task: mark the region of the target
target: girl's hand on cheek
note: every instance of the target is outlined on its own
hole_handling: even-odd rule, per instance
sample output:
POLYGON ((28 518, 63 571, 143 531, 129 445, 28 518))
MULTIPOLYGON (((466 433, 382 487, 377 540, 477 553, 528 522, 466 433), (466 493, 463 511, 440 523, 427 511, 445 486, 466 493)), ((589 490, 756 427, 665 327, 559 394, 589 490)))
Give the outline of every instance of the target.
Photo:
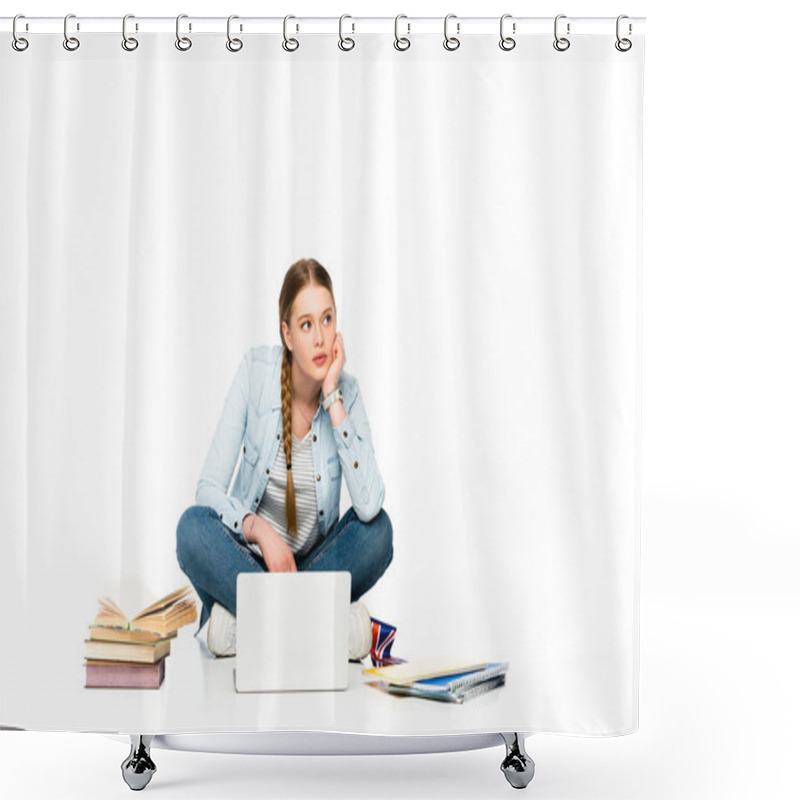
POLYGON ((326 376, 323 382, 323 390, 325 395, 330 394, 336 387, 345 362, 345 355, 342 334, 338 331, 332 349, 333 360, 326 376))

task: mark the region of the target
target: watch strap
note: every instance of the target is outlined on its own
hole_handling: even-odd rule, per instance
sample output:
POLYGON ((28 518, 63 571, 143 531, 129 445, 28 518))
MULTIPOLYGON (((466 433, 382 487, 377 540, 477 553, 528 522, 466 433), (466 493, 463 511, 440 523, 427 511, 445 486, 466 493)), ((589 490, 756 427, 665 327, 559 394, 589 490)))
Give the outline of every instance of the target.
POLYGON ((323 410, 327 412, 332 405, 338 400, 343 400, 343 396, 341 390, 338 385, 332 392, 323 399, 323 410))

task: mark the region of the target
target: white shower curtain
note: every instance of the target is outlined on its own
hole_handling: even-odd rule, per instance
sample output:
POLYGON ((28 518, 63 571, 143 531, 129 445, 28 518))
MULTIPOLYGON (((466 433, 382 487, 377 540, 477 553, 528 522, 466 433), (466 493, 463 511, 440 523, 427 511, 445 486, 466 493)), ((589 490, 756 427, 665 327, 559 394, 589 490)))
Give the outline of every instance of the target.
MULTIPOLYGON (((120 34, 86 33, 74 53, 64 49, 62 34, 32 34, 26 52, 0 47, 2 91, 1 402, 2 725, 44 730, 169 732, 302 729, 402 734, 513 731, 614 735, 637 729, 640 463, 642 35, 626 53, 615 48, 615 31, 573 37, 568 51, 556 51, 552 34, 519 35, 512 51, 499 49, 497 34, 463 35, 457 51, 443 49, 441 35, 414 36, 408 51, 394 49, 392 32, 360 34, 349 53, 337 47, 337 34, 303 36, 295 53, 281 48, 281 34, 244 37, 241 52, 229 52, 223 25, 180 52, 172 32, 141 33, 136 51, 120 48, 120 34), (176 559, 176 524, 190 504, 228 390, 243 356, 252 346, 279 344, 278 295, 287 267, 308 256, 331 273, 348 372, 359 381, 393 526, 394 560, 363 600, 373 615, 398 627, 392 653, 408 660, 439 656, 510 663, 505 686, 460 706, 375 694, 353 711, 337 693, 317 693, 309 699, 235 696, 228 660, 207 660, 191 626, 180 630, 157 692, 84 689, 84 642, 100 596, 113 596, 130 615, 187 582, 176 559)), ((351 506, 344 480, 340 514, 351 506)))

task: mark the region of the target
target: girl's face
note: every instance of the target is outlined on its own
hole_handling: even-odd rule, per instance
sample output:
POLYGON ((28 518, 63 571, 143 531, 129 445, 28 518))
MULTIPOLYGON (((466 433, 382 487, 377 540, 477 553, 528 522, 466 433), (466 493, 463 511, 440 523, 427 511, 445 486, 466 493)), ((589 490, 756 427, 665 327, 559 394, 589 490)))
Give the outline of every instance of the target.
POLYGON ((333 361, 332 349, 336 334, 336 313, 330 292, 325 288, 316 284, 309 284, 299 292, 293 303, 289 327, 282 321, 282 328, 286 345, 292 353, 293 360, 301 371, 314 380, 322 383, 333 361))

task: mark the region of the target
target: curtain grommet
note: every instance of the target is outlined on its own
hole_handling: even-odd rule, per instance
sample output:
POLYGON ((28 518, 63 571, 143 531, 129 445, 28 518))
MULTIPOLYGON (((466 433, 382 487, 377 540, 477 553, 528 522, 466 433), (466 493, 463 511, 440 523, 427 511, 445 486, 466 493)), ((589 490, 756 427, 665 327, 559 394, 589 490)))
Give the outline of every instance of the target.
POLYGON ((131 52, 137 49, 139 45, 138 40, 134 37, 127 36, 127 20, 135 16, 131 14, 127 14, 123 17, 122 28, 122 40, 121 45, 124 50, 131 52))
MULTIPOLYGON (((499 46, 502 50, 507 51, 513 50, 516 45, 516 40, 511 37, 504 35, 504 20, 513 16, 510 14, 503 14, 500 20, 500 39, 499 46)), ((512 32, 515 32, 515 23, 512 23, 512 32)))
MULTIPOLYGON (((555 40, 553 44, 554 48, 560 52, 563 52, 569 49, 571 43, 568 38, 559 36, 558 29, 558 23, 559 19, 565 19, 567 18, 565 14, 560 14, 555 17, 554 26, 554 32, 555 40)), ((570 32, 570 23, 567 21, 567 36, 570 32)))
MULTIPOLYGON (((176 40, 175 45, 178 50, 182 51, 186 51, 190 49, 192 45, 192 41, 191 39, 180 34, 180 20, 183 18, 188 18, 187 14, 183 13, 178 15, 176 19, 176 40)), ((191 32, 191 23, 189 29, 191 32)))
MULTIPOLYGON (((452 37, 448 35, 448 21, 452 18, 456 18, 456 14, 448 14, 444 20, 444 38, 443 45, 445 49, 451 52, 457 50, 460 46, 460 40, 456 36, 452 37)), ((460 34, 460 23, 457 23, 456 32, 460 34)))
MULTIPOLYGON (((445 50, 449 50, 451 53, 461 47, 461 40, 456 36, 447 36, 447 21, 456 18, 456 14, 448 14, 444 19, 444 41, 442 44, 445 50)), ((456 33, 461 33, 461 22, 456 22, 456 33)))
MULTIPOLYGON (((621 52, 628 52, 632 47, 632 43, 630 39, 620 37, 620 23, 622 19, 628 19, 628 15, 621 15, 617 17, 616 24, 616 37, 615 48, 621 52)), ((632 27, 630 23, 628 25, 628 33, 632 34, 632 27)))
POLYGON ((17 20, 25 17, 20 13, 13 18, 12 29, 12 46, 16 51, 21 52, 25 51, 28 48, 29 44, 28 40, 23 37, 20 37, 17 33, 17 20))
MULTIPOLYGON (((290 52, 296 51, 299 47, 299 40, 293 37, 291 38, 287 37, 287 24, 289 19, 296 19, 295 15, 288 15, 284 17, 283 28, 283 39, 282 46, 285 51, 290 52)), ((295 29, 299 29, 299 27, 295 29)))
POLYGON ((243 43, 241 39, 231 37, 231 21, 234 19, 239 19, 239 15, 232 15, 228 17, 227 24, 227 35, 226 48, 231 52, 239 52, 243 47, 243 43))
MULTIPOLYGON (((346 52, 352 50, 355 46, 355 42, 353 38, 343 36, 343 21, 347 18, 352 19, 352 16, 348 14, 343 14, 339 20, 339 40, 338 45, 341 50, 346 52)), ((355 24, 352 22, 352 32, 355 32, 355 24)))
MULTIPOLYGON (((395 34, 394 47, 399 51, 405 51, 409 49, 411 45, 411 40, 407 37, 399 37, 399 20, 403 18, 407 19, 407 15, 402 14, 395 17, 395 34)), ((410 34, 410 23, 407 23, 407 33, 410 34)))
POLYGON ((68 36, 68 20, 77 16, 72 13, 65 15, 64 22, 64 36, 63 47, 69 51, 76 51, 80 45, 80 41, 76 37, 68 36))

